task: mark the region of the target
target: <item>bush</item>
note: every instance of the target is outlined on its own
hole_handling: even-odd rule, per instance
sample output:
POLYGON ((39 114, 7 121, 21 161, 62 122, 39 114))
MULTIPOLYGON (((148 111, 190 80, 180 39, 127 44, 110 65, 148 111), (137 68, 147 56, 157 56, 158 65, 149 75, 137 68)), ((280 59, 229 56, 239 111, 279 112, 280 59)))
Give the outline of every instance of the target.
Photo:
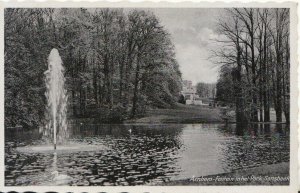
POLYGON ((112 108, 109 113, 108 118, 109 122, 112 123, 120 123, 125 120, 128 116, 128 113, 125 107, 124 107, 120 104, 118 104, 118 105, 112 108))

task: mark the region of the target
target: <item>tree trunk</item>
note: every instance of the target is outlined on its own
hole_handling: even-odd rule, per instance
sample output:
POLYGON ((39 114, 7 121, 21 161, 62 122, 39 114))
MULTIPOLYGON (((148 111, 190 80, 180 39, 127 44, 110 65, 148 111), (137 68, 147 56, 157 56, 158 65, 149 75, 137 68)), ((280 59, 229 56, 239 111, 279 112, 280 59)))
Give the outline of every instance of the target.
POLYGON ((264 25, 264 34, 263 51, 263 64, 262 69, 263 73, 262 75, 264 88, 263 86, 263 98, 264 118, 264 122, 270 122, 270 104, 268 95, 269 91, 269 87, 268 74, 269 74, 267 71, 267 34, 267 27, 265 22, 264 25))
POLYGON ((112 56, 111 55, 111 60, 110 60, 111 62, 109 66, 109 75, 110 73, 109 78, 109 107, 110 109, 113 108, 113 103, 114 99, 113 94, 113 84, 114 68, 114 61, 112 56))
POLYGON ((97 75, 95 71, 95 68, 93 71, 93 89, 94 97, 96 105, 97 107, 98 105, 98 87, 97 83, 98 79, 97 81, 97 75))
POLYGON ((138 52, 137 57, 137 65, 135 74, 134 89, 134 93, 133 100, 132 104, 133 104, 132 108, 131 117, 134 118, 136 114, 137 105, 138 99, 138 90, 139 82, 140 66, 140 55, 138 52))
POLYGON ((252 100, 253 104, 251 108, 251 117, 253 122, 258 122, 258 112, 257 107, 258 102, 257 97, 256 80, 256 70, 255 55, 255 51, 254 46, 255 48, 254 41, 254 25, 253 16, 251 13, 250 22, 251 27, 249 30, 250 39, 251 47, 251 61, 252 79, 252 100))
POLYGON ((245 110, 244 106, 244 102, 242 86, 242 77, 241 73, 242 73, 241 54, 241 49, 238 36, 236 41, 237 57, 237 67, 238 68, 234 69, 234 80, 235 82, 234 87, 235 91, 236 115, 237 128, 236 129, 237 134, 242 135, 244 130, 245 125, 247 125, 247 118, 246 118, 244 110, 245 110))
POLYGON ((119 90, 119 101, 122 102, 123 94, 123 75, 124 63, 124 59, 123 62, 120 62, 119 67, 120 75, 119 90))
POLYGON ((101 105, 103 104, 104 93, 104 89, 102 85, 101 86, 101 81, 99 78, 98 83, 98 102, 99 100, 98 104, 101 105))
POLYGON ((73 111, 73 115, 76 116, 77 116, 76 107, 75 93, 75 92, 76 91, 72 90, 72 101, 73 105, 72 103, 73 111))
POLYGON ((286 49, 285 60, 285 64, 284 73, 286 74, 286 78, 283 80, 285 81, 283 85, 284 91, 284 113, 287 125, 288 124, 290 123, 290 109, 289 102, 290 104, 289 96, 290 98, 289 89, 289 80, 290 82, 289 73, 290 66, 289 63, 289 43, 287 38, 286 43, 286 49))
POLYGON ((109 72, 109 68, 108 59, 109 61, 107 54, 105 54, 104 59, 104 89, 105 103, 109 104, 110 103, 109 86, 110 88, 109 79, 110 81, 109 72))
POLYGON ((260 64, 259 69, 260 69, 259 78, 259 117, 260 117, 259 121, 262 122, 264 121, 263 116, 263 86, 264 86, 261 69, 262 69, 263 64, 262 63, 262 33, 261 31, 259 38, 259 66, 260 64))
POLYGON ((275 112, 276 110, 276 122, 282 122, 282 96, 281 79, 281 73, 279 67, 280 63, 280 59, 278 58, 281 56, 277 56, 277 61, 276 70, 277 74, 276 81, 276 88, 277 92, 275 98, 276 96, 275 112))

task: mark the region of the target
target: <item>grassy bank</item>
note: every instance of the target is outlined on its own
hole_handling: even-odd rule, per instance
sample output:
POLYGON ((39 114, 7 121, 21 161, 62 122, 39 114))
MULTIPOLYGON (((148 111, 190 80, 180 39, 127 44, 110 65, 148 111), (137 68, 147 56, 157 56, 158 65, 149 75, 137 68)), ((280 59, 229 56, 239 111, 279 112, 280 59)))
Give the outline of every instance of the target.
MULTIPOLYGON (((109 124, 114 123, 118 124, 122 123, 135 124, 155 124, 178 123, 186 123, 184 124, 193 123, 222 123, 226 122, 233 123, 235 122, 235 114, 234 109, 224 108, 220 107, 200 106, 177 104, 171 108, 167 108, 163 109, 161 108, 157 108, 147 109, 144 114, 141 115, 137 118, 131 119, 127 119, 123 111, 119 110, 115 110, 111 112, 109 109, 98 109, 91 113, 90 118, 74 118, 74 122, 103 123, 107 123, 109 124)), ((276 121, 275 111, 271 108, 270 119, 270 123, 275 123, 276 121)), ((283 117, 283 123, 285 120, 283 117)))
POLYGON ((276 164, 269 165, 265 165, 257 167, 233 171, 234 172, 207 176, 193 177, 186 179, 181 180, 173 181, 163 184, 164 185, 289 185, 289 162, 285 162, 276 164))
POLYGON ((145 115, 141 118, 129 120, 126 121, 126 123, 134 123, 149 124, 172 123, 217 123, 225 121, 222 118, 221 111, 219 108, 215 108, 207 106, 194 106, 178 104, 177 106, 171 109, 155 109, 147 110, 145 115))

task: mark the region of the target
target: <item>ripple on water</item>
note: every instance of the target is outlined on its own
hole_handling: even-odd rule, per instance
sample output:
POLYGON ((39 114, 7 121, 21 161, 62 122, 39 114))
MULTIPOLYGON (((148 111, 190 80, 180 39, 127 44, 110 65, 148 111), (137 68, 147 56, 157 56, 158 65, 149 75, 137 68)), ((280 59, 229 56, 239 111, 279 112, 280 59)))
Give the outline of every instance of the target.
POLYGON ((209 167, 206 164, 200 165, 196 163, 205 163, 212 164, 214 160, 208 161, 213 155, 210 150, 217 152, 218 164, 223 171, 229 171, 236 169, 257 166, 263 164, 270 164, 276 162, 289 160, 289 138, 284 135, 276 138, 264 138, 264 136, 255 138, 245 137, 239 137, 224 131, 219 131, 218 128, 193 127, 182 125, 172 125, 161 128, 141 127, 132 127, 132 136, 127 133, 127 129, 122 126, 110 126, 110 130, 104 127, 97 131, 88 131, 74 135, 70 140, 71 146, 58 146, 56 158, 52 152, 52 146, 43 146, 36 140, 32 141, 14 140, 7 140, 5 144, 5 186, 26 185, 57 185, 53 179, 52 171, 56 171, 62 175, 70 176, 73 179, 62 185, 92 186, 107 185, 157 185, 178 178, 182 178, 183 174, 192 176, 197 175, 201 176, 201 172, 206 171, 211 172, 209 167), (200 155, 191 160, 191 157, 186 156, 187 152, 189 156, 200 155), (207 144, 216 149, 207 149, 207 144), (188 173, 186 168, 191 168, 188 173), (203 154, 198 153, 202 149, 203 154), (206 129, 204 133, 201 130, 206 129))
POLYGON ((48 145, 32 146, 28 146, 18 147, 17 146, 16 151, 23 153, 65 153, 76 152, 89 151, 93 151, 106 150, 104 149, 108 148, 103 145, 92 145, 78 144, 72 143, 74 144, 62 145, 58 145, 55 151, 53 145, 48 145))

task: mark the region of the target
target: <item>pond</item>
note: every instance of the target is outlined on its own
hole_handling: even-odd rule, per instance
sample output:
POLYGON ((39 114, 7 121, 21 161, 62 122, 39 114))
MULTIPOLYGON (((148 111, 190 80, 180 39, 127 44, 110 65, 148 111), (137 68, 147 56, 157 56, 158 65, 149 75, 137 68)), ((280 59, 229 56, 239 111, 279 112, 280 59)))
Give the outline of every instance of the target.
POLYGON ((39 145, 45 143, 39 134, 38 130, 5 130, 5 186, 34 185, 73 185, 77 186, 108 185, 159 185, 166 182, 182 179, 223 173, 245 168, 249 168, 267 164, 271 164, 289 161, 289 129, 282 125, 250 125, 242 133, 237 131, 235 124, 178 124, 156 125, 104 125, 83 124, 79 125, 71 125, 71 134, 68 142, 82 148, 75 151, 48 152, 18 151, 19 147, 39 145), (55 180, 55 171, 56 171, 63 180, 55 180), (85 149, 90 146, 103 148, 85 149))

